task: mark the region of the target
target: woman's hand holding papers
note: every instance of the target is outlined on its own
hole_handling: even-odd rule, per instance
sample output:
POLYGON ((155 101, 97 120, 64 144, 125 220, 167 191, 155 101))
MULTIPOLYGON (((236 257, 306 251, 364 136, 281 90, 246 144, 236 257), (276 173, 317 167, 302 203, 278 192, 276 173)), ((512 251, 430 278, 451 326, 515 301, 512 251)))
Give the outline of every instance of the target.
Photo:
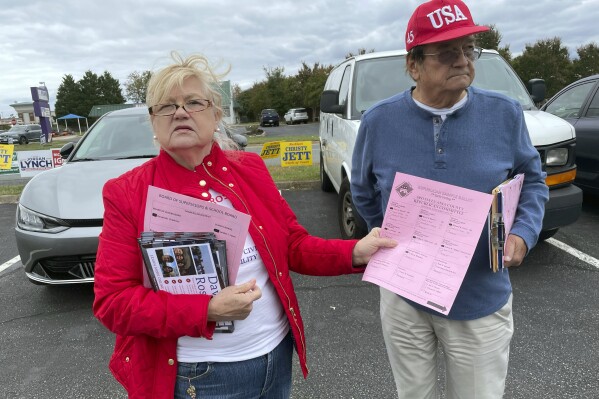
POLYGON ((505 244, 504 251, 504 265, 507 267, 515 266, 519 266, 522 262, 528 250, 527 246, 522 238, 516 235, 510 234, 507 239, 505 244))
POLYGON ((256 280, 254 279, 242 284, 226 287, 212 298, 208 307, 208 320, 213 321, 219 321, 242 320, 247 318, 253 307, 253 302, 259 299, 262 295, 261 290, 256 284, 256 280))

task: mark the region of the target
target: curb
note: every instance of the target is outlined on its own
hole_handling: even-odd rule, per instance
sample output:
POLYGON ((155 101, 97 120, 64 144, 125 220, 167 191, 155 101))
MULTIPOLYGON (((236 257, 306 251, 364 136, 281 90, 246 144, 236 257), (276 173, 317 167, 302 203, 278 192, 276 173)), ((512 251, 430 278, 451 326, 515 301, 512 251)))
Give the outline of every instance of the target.
MULTIPOLYGON (((318 189, 320 185, 320 181, 304 181, 300 182, 277 182, 276 185, 279 190, 303 190, 318 189)), ((19 195, 0 195, 0 204, 14 204, 18 203, 19 195)))
POLYGON ((318 189, 320 186, 320 181, 304 181, 300 182, 276 182, 276 185, 279 190, 303 190, 318 189))
POLYGON ((0 195, 0 204, 4 204, 17 203, 18 201, 19 196, 17 195, 0 195))

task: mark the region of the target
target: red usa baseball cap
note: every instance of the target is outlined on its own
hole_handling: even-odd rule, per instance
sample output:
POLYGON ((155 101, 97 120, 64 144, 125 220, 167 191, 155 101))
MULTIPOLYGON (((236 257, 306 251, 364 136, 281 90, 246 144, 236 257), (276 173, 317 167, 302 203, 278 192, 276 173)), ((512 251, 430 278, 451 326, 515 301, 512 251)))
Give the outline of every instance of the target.
POLYGON ((454 39, 490 30, 485 26, 477 26, 473 20, 470 11, 464 2, 460 0, 432 0, 424 3, 417 7, 409 20, 406 32, 406 50, 408 51, 412 48, 419 45, 440 42, 454 39))

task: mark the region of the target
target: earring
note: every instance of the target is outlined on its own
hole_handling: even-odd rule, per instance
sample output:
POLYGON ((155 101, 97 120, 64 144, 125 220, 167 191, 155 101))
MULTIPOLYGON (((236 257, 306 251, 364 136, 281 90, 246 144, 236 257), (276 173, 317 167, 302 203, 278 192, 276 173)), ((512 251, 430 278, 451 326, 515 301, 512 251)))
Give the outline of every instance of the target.
POLYGON ((154 135, 153 138, 155 141, 157 138, 157 136, 154 135))

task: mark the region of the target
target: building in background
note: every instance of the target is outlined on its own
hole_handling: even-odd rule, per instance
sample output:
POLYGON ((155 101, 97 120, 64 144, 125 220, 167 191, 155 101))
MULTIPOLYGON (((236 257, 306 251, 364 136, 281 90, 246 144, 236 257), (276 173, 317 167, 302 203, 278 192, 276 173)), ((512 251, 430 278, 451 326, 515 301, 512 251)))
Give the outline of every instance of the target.
MULTIPOLYGON (((18 102, 9 105, 14 109, 16 113, 16 117, 3 118, 0 122, 0 124, 12 124, 12 120, 15 119, 17 124, 39 124, 39 118, 34 115, 33 102, 18 102)), ((56 115, 53 109, 51 112, 50 122, 53 127, 56 126, 56 115)))
POLYGON ((235 124, 239 122, 239 118, 235 112, 234 101, 233 97, 231 81, 228 80, 220 82, 220 89, 222 97, 222 102, 223 118, 222 118, 225 123, 230 125, 235 124))

